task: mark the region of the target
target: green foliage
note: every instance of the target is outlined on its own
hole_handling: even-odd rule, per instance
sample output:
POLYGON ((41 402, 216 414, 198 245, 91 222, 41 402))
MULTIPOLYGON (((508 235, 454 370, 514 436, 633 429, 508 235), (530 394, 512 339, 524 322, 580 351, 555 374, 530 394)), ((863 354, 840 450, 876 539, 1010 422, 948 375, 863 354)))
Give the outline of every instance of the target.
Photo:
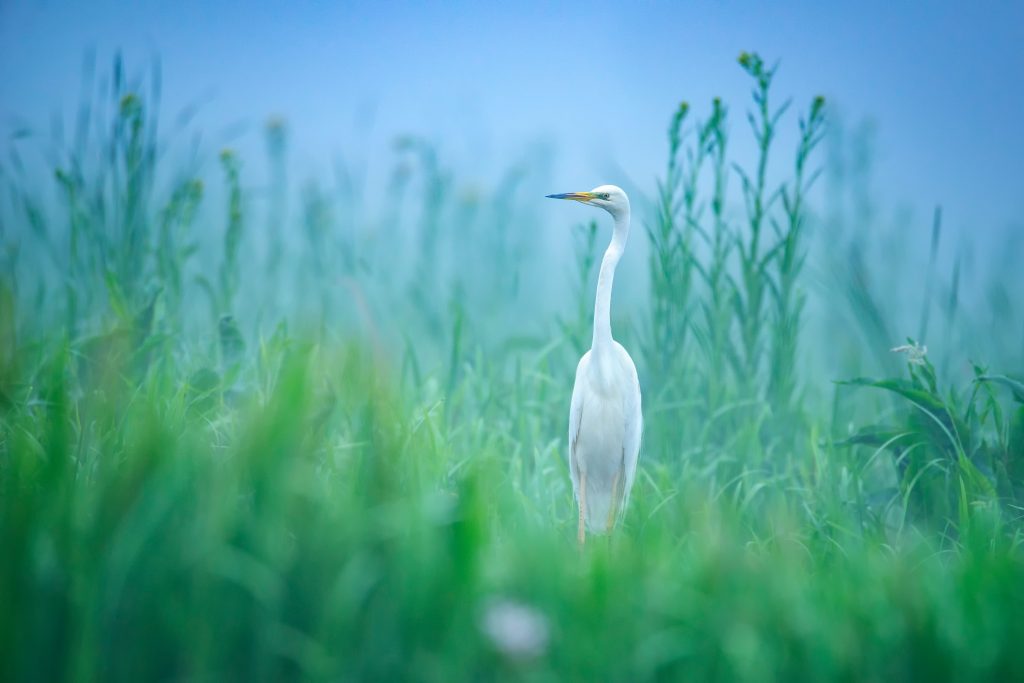
MULTIPOLYGON (((647 424, 637 481, 622 530, 579 551, 565 457, 565 418, 575 363, 590 341, 594 275, 602 244, 596 222, 577 229, 569 299, 546 301, 557 313, 530 322, 516 307, 551 297, 532 216, 518 212, 522 168, 510 169, 497 192, 461 187, 436 148, 417 138, 400 140, 385 211, 362 214, 360 165, 340 162, 338 187, 308 183, 294 212, 284 194, 287 127, 274 119, 265 130, 272 182, 263 237, 247 168, 233 151, 219 156, 224 202, 208 207, 211 184, 196 168, 185 174, 161 166, 157 85, 131 84, 116 63, 103 124, 78 135, 56 175, 59 204, 15 169, 2 168, 5 259, 0 260, 0 612, 0 680, 678 680, 1016 680, 1024 677, 1016 647, 1024 635, 1024 562, 1019 511, 1024 493, 1024 382, 976 365, 968 377, 934 368, 922 345, 908 344, 906 376, 841 382, 831 405, 810 394, 809 348, 897 327, 869 282, 878 272, 852 269, 827 293, 830 311, 848 316, 847 326, 809 340, 807 255, 813 247, 809 206, 827 110, 817 97, 799 119, 796 155, 786 178, 772 180, 768 160, 786 108, 768 105, 776 68, 745 52, 739 63, 754 85, 755 160, 746 167, 730 156, 728 107, 716 98, 702 121, 684 104, 670 120, 668 162, 647 227, 649 302, 615 324, 641 370, 647 424)), ((959 269, 945 291, 935 282, 947 324, 959 315, 959 269)))
POLYGON ((1001 511, 1018 518, 1023 499, 1021 473, 1024 469, 1024 443, 1017 432, 1007 429, 1003 416, 1007 410, 990 388, 991 384, 1003 385, 1011 390, 1015 402, 1024 404, 1024 384, 1007 377, 986 375, 983 368, 975 366, 975 379, 968 392, 949 390, 945 396, 940 392, 935 370, 924 349, 910 339, 909 344, 894 350, 907 352, 909 377, 880 380, 854 379, 844 384, 882 389, 900 396, 910 406, 899 414, 899 425, 877 425, 863 428, 843 443, 847 445, 861 445, 890 452, 899 477, 899 494, 906 514, 919 524, 933 523, 952 530, 969 526, 973 512, 982 508, 986 515, 1001 511))
MULTIPOLYGON (((800 285, 806 254, 807 193, 820 173, 809 163, 825 132, 825 100, 816 96, 801 119, 792 177, 770 189, 767 168, 777 128, 789 104, 773 109, 768 103, 775 68, 767 68, 757 55, 742 53, 739 64, 755 82, 753 97, 756 109, 747 115, 759 151, 755 167, 749 172, 728 157, 728 109, 715 97, 708 118, 683 131, 691 108, 685 102, 674 115, 669 128, 669 158, 665 179, 659 183, 657 220, 650 226, 651 332, 646 350, 650 384, 659 402, 687 406, 693 421, 688 432, 703 431, 702 446, 714 460, 721 457, 720 447, 727 434, 742 433, 744 459, 755 462, 777 458, 773 451, 793 446, 788 440, 803 417, 798 402, 800 366, 798 342, 806 296, 800 285), (738 226, 727 212, 729 174, 739 177, 745 217, 738 226), (696 341, 696 353, 687 348, 690 341, 696 341), (683 146, 689 132, 691 145, 683 146)), ((668 434, 679 434, 678 419, 649 425, 671 452, 680 447, 668 434)))

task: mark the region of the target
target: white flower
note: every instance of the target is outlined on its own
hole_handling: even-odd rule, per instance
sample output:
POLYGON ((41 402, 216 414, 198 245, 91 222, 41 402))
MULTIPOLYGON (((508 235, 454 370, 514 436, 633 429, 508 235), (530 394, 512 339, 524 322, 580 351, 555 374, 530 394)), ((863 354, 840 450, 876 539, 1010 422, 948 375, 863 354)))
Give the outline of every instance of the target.
POLYGON ((895 353, 906 353, 908 362, 912 364, 921 365, 925 365, 925 357, 927 353, 927 345, 919 345, 916 341, 911 344, 898 346, 890 350, 895 353))
POLYGON ((504 599, 492 599, 485 607, 482 622, 482 629, 497 649, 508 657, 518 659, 532 659, 542 654, 547 647, 549 639, 549 626, 546 617, 537 610, 527 605, 504 599))

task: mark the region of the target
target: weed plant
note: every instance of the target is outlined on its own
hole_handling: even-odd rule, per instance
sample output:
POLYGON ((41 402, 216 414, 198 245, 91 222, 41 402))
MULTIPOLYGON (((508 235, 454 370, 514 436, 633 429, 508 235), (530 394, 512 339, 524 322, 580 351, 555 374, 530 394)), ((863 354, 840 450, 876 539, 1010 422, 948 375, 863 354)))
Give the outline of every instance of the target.
MULTIPOLYGON (((402 198, 375 214, 361 203, 358 167, 339 171, 339 189, 309 184, 298 202, 284 192, 287 128, 277 119, 266 130, 272 189, 261 206, 237 152, 221 152, 219 177, 169 167, 157 118, 159 80, 128 80, 120 60, 79 114, 77 132, 44 187, 22 164, 17 139, 1 169, 0 416, 0 680, 84 680, 1022 680, 1024 581, 1020 513, 1024 492, 1024 391, 1019 354, 970 360, 940 341, 948 369, 936 368, 923 343, 962 322, 959 266, 946 283, 930 255, 924 314, 909 324, 922 337, 890 352, 901 317, 890 315, 877 285, 897 263, 869 261, 868 233, 832 239, 831 279, 806 271, 815 243, 811 196, 829 109, 816 97, 803 109, 787 178, 768 173, 789 104, 772 105, 776 67, 745 53, 739 64, 754 86, 749 122, 758 150, 751 165, 730 157, 730 108, 716 98, 703 119, 683 104, 669 122, 669 161, 649 212, 637 202, 649 241, 646 299, 630 309, 616 299, 616 330, 635 331, 647 424, 636 485, 623 527, 579 551, 572 542, 575 516, 565 460, 566 411, 576 359, 589 342, 595 265, 604 238, 598 223, 577 228, 570 292, 549 319, 514 325, 551 287, 552 262, 524 248, 538 236, 514 169, 498 193, 463 193, 439 151, 419 138, 402 141, 389 195, 402 198), (842 382, 822 401, 815 352, 855 347, 842 382), (812 298, 828 301, 830 333, 814 335, 812 298)), ((975 317, 1009 315, 1017 305, 1008 294, 975 317)), ((991 291, 1013 292, 1010 271, 1000 271, 991 291)), ((1009 324, 992 335, 1017 340, 1020 330, 1009 324)))

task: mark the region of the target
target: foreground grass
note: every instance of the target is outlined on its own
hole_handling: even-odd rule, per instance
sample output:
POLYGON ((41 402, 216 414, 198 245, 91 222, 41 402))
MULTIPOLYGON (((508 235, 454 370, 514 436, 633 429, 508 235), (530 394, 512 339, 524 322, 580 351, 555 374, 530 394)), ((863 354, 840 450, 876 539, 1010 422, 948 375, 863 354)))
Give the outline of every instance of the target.
MULTIPOLYGON (((1024 634, 1024 560, 990 515, 978 513, 955 547, 944 549, 920 534, 904 534, 897 543, 808 525, 805 495, 784 490, 794 482, 761 482, 759 501, 745 506, 732 495, 715 495, 708 473, 675 468, 662 482, 655 466, 641 479, 625 530, 610 540, 595 538, 582 553, 571 543, 571 507, 558 460, 511 454, 482 427, 470 435, 453 435, 436 416, 400 399, 369 357, 355 350, 337 357, 313 350, 287 351, 269 391, 235 396, 236 408, 217 387, 197 395, 187 384, 173 392, 155 371, 137 390, 125 390, 121 374, 76 396, 67 383, 72 357, 59 352, 17 387, 43 398, 5 406, 0 498, 0 595, 3 680, 343 679, 714 680, 1015 680, 1024 675, 1017 647, 1024 634), (452 452, 456 439, 475 444, 472 454, 452 452), (562 510, 556 519, 542 511, 548 506, 562 510), (527 499, 534 486, 549 493, 527 499)), ((549 406, 539 405, 522 419, 540 419, 549 406)))

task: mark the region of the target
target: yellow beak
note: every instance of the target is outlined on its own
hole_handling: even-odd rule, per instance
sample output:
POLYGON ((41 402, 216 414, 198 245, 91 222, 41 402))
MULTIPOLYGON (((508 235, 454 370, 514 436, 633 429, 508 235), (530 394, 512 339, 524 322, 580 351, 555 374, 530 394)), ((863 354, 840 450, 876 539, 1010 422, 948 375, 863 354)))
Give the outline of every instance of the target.
POLYGON ((571 192, 567 193, 547 195, 548 198, 572 200, 583 202, 588 202, 597 197, 593 192, 571 192))

